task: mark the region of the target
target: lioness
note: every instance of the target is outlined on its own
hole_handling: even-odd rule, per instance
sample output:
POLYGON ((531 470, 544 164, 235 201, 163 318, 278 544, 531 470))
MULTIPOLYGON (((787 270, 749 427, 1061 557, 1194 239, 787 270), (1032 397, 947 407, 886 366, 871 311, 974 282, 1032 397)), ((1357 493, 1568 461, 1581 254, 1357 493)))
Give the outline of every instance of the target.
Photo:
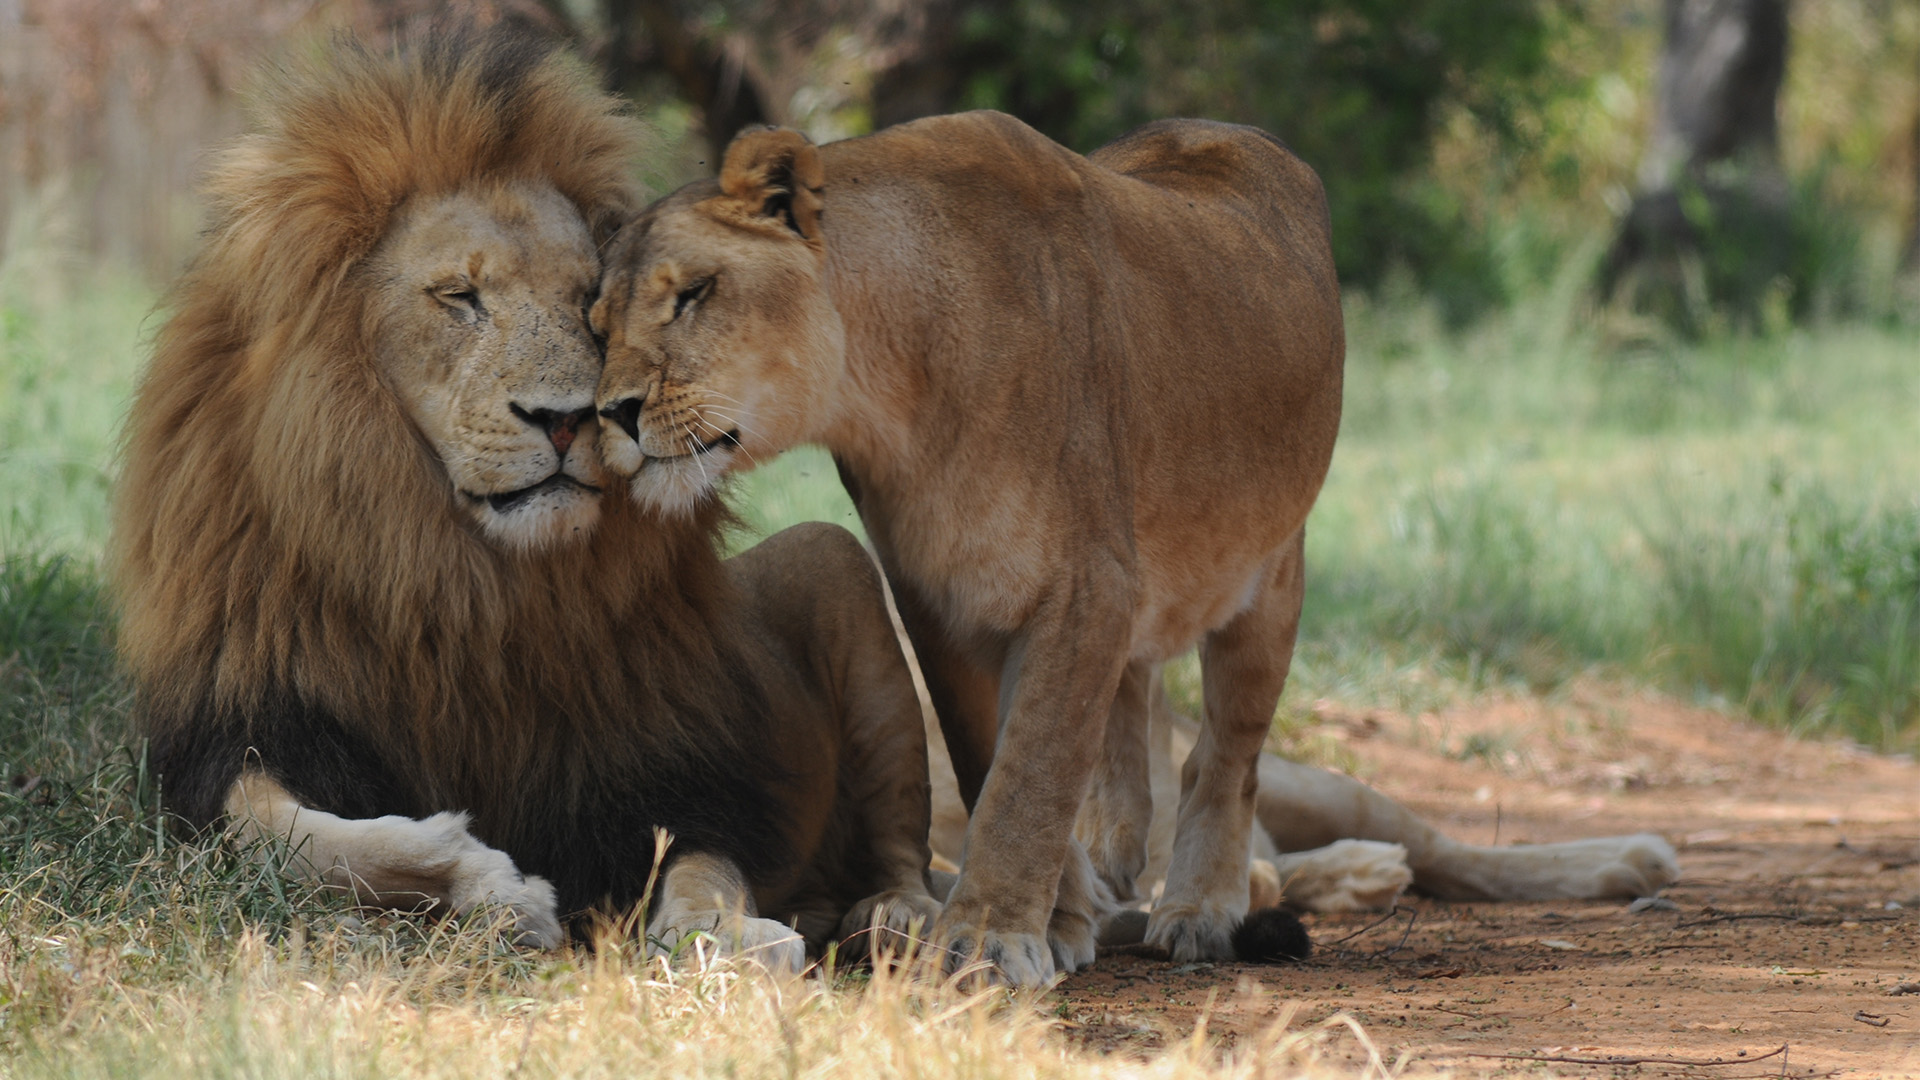
POLYGON ((260 127, 217 162, 201 251, 177 288, 129 417, 112 544, 122 655, 137 688, 135 715, 169 808, 190 822, 288 838, 304 871, 379 905, 508 906, 525 941, 556 944, 570 912, 623 912, 642 897, 655 867, 656 826, 675 836, 645 931, 666 947, 699 930, 788 970, 841 925, 864 927, 877 906, 897 930, 938 913, 927 886, 927 762, 918 704, 868 557, 844 529, 797 527, 724 564, 717 554, 718 505, 663 521, 605 485, 592 403, 602 361, 583 314, 601 273, 596 250, 638 205, 629 178, 638 133, 581 70, 545 48, 499 31, 435 40, 397 56, 344 47, 273 84, 260 127))
POLYGON ((1171 865, 1146 935, 1180 959, 1223 958, 1249 903, 1248 856, 1259 756, 1290 662, 1303 593, 1303 523, 1325 476, 1339 422, 1344 341, 1325 199, 1317 176, 1274 138, 1251 128, 1189 120, 1155 122, 1084 158, 1004 115, 984 112, 925 119, 819 149, 791 130, 751 130, 731 145, 717 179, 689 185, 649 209, 621 233, 590 320, 608 347, 597 403, 608 424, 601 451, 643 503, 696 514, 728 468, 810 440, 830 447, 893 586, 972 815, 963 868, 935 931, 938 940, 991 959, 1011 982, 1034 985, 1094 957, 1101 882, 1070 832, 1096 773, 1100 773, 1098 877, 1123 889, 1144 868, 1149 817, 1146 693, 1155 664, 1199 642, 1205 683, 1205 723, 1186 766, 1171 865))

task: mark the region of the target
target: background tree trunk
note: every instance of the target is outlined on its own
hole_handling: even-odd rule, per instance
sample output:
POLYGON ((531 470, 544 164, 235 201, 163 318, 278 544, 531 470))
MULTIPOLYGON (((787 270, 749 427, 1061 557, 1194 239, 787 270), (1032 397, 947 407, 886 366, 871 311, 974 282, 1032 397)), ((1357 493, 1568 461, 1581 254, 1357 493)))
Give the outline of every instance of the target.
POLYGON ((1709 301, 1748 304, 1786 268, 1790 258, 1789 197, 1778 154, 1777 101, 1785 70, 1788 39, 1786 0, 1665 0, 1665 39, 1659 67, 1654 126, 1639 169, 1638 191, 1620 226, 1602 269, 1602 288, 1611 293, 1631 274, 1640 278, 1642 299, 1661 305, 1661 294, 1690 288, 1678 262, 1690 256, 1700 260, 1709 301))
POLYGON ((769 122, 771 115, 761 90, 750 73, 739 42, 708 40, 690 25, 674 0, 604 0, 605 17, 612 36, 604 62, 609 80, 617 89, 630 89, 650 63, 670 75, 683 99, 699 108, 713 166, 717 168, 726 147, 741 128, 769 122))
POLYGON ((1912 199, 1906 239, 1902 249, 1900 268, 1904 275, 1911 276, 1920 276, 1920 97, 1917 97, 1908 136, 1910 191, 1912 199))

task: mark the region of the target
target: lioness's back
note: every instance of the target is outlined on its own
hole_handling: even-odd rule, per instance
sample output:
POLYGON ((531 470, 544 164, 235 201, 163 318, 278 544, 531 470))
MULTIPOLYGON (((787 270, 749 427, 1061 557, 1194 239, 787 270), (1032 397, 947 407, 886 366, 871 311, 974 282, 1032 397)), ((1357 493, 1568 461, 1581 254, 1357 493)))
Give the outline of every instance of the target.
POLYGON ((860 340, 869 327, 849 326, 849 347, 899 351, 904 327, 921 318, 949 329, 926 338, 928 353, 900 359, 940 369, 931 388, 956 415, 949 422, 982 430, 996 425, 1009 458, 1002 476, 1019 476, 1034 459, 1052 459, 1034 432, 1076 426, 1119 471, 1150 566, 1160 547, 1170 556, 1211 531, 1249 529, 1274 544, 1298 527, 1328 465, 1339 416, 1344 345, 1326 202, 1318 177, 1275 138, 1249 127, 1194 120, 1157 121, 1083 158, 1002 113, 976 112, 925 119, 827 147, 829 260, 861 271, 852 291, 875 286, 929 298, 940 307, 887 323, 888 340, 860 340))

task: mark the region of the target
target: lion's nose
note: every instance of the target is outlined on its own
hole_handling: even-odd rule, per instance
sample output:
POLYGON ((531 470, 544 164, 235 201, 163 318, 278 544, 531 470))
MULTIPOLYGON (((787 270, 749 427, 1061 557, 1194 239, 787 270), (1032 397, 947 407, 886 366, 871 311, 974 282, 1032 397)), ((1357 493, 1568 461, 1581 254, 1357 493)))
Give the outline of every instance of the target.
POLYGON ((637 443, 639 440, 638 419, 645 403, 642 397, 627 397, 599 410, 601 416, 616 423, 637 443))
POLYGON ((559 455, 564 457, 575 440, 580 423, 592 419, 593 413, 591 407, 572 411, 563 411, 545 408, 526 409, 513 403, 510 408, 514 415, 527 424, 543 429, 559 455))

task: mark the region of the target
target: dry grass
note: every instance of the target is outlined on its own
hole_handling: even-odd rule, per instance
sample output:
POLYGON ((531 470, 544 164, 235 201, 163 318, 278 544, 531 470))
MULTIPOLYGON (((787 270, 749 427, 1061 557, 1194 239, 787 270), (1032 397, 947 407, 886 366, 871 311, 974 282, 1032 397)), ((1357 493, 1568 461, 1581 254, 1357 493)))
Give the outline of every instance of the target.
MULTIPOLYGON (((1074 1023, 1042 995, 961 991, 951 984, 884 972, 782 979, 722 960, 645 961, 622 949, 526 956, 503 947, 489 926, 349 926, 320 934, 292 931, 273 939, 254 928, 228 941, 205 941, 204 957, 156 977, 142 967, 141 932, 95 927, 81 938, 13 933, 0 944, 0 993, 5 995, 0 1074, 23 1077, 152 1076, 666 1077, 761 1076, 1156 1078, 1353 1075, 1326 1057, 1366 1037, 1344 1017, 1296 1030, 1285 1019, 1258 1037, 1224 1047, 1205 1031, 1168 1033, 1166 1050, 1148 1058, 1103 1053, 1076 1044, 1074 1023)), ((1360 1076, 1390 1073, 1372 1054, 1360 1076)))

